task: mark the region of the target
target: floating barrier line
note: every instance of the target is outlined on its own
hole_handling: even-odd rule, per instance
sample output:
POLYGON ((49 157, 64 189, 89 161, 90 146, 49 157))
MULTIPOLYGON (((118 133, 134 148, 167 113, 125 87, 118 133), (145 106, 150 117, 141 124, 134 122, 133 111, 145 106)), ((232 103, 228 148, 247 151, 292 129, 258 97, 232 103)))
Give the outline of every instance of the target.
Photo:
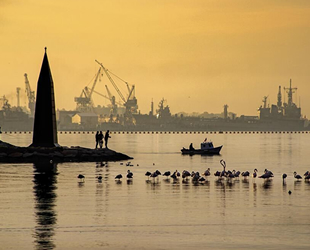
MULTIPOLYGON (((110 131, 111 134, 310 134, 310 131, 110 131)), ((58 134, 94 134, 97 132, 95 131, 58 131, 58 134)), ((34 132, 30 131, 2 131, 2 134, 31 134, 34 132)))

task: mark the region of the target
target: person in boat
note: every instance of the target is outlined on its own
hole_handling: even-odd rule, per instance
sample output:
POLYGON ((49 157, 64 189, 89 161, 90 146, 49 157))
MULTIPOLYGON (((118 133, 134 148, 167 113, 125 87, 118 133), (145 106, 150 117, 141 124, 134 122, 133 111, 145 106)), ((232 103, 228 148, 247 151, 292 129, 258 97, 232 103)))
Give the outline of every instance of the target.
POLYGON ((191 143, 189 147, 189 150, 195 150, 193 146, 193 143, 191 143))

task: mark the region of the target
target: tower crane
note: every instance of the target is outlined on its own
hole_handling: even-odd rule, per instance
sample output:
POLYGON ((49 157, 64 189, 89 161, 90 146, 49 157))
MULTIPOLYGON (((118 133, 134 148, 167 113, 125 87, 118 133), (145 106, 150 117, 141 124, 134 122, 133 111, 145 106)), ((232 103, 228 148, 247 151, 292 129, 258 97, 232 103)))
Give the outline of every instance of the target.
POLYGON ((108 88, 108 87, 106 84, 105 87, 107 91, 109 98, 109 99, 111 102, 112 107, 111 110, 111 114, 116 115, 117 115, 117 107, 116 103, 115 96, 113 96, 108 88))
POLYGON ((35 106, 35 91, 32 91, 30 86, 27 74, 26 73, 24 74, 25 80, 26 92, 28 100, 28 107, 30 111, 30 115, 33 116, 34 116, 35 106))
MULTIPOLYGON (((93 93, 94 93, 111 101, 112 106, 113 108, 113 104, 112 104, 113 102, 116 107, 116 111, 117 111, 117 105, 115 104, 124 105, 120 102, 118 102, 115 100, 115 96, 111 96, 114 98, 112 100, 111 97, 109 97, 98 92, 94 90, 93 93)), ((118 113, 116 112, 114 113, 112 114, 116 115, 118 113)))
POLYGON ((119 77, 114 74, 104 67, 99 61, 95 60, 101 67, 104 71, 107 77, 117 92, 123 103, 126 109, 124 116, 125 116, 125 121, 130 124, 134 124, 134 119, 132 115, 133 114, 137 113, 138 106, 137 104, 137 100, 135 96, 135 85, 134 85, 130 88, 128 83, 123 80, 119 77), (114 75, 116 77, 125 83, 127 87, 128 93, 127 98, 124 97, 124 96, 114 81, 110 74, 114 75))
POLYGON ((75 99, 74 99, 77 104, 76 110, 83 112, 89 111, 93 109, 93 106, 92 95, 94 91, 94 89, 98 80, 98 78, 100 82, 101 71, 101 67, 100 67, 96 75, 92 86, 90 90, 87 86, 82 90, 82 92, 79 97, 75 97, 75 99))

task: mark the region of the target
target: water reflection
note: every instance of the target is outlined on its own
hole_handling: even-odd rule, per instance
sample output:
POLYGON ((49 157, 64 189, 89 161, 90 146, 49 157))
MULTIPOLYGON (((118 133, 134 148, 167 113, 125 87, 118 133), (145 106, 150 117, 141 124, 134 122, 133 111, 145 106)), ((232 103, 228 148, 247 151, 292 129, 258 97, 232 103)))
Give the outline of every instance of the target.
POLYGON ((272 180, 271 179, 267 179, 266 181, 265 179, 262 185, 263 188, 267 190, 271 188, 272 186, 272 180))
POLYGON ((301 186, 302 182, 299 180, 295 180, 294 183, 294 190, 301 190, 301 186))
POLYGON ((123 183, 122 182, 121 180, 115 180, 115 183, 119 185, 123 183))
POLYGON ((57 165, 48 163, 35 163, 34 166, 34 176, 33 181, 34 185, 33 190, 34 190, 35 208, 35 215, 36 223, 34 236, 35 240, 35 246, 38 250, 52 249, 56 248, 53 240, 55 226, 57 221, 55 208, 57 195, 55 191, 57 189, 56 185, 57 181, 57 165))

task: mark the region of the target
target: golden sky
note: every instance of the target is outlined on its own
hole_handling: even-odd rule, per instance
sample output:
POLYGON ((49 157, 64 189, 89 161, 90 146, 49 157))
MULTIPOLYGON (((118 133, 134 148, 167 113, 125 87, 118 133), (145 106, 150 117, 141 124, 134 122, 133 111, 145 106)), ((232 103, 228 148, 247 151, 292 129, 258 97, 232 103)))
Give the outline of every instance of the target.
MULTIPOLYGON (((24 73, 27 73, 31 86, 35 90, 46 45, 54 82, 56 103, 56 108, 75 109, 74 97, 79 96, 83 88, 87 85, 91 86, 93 78, 99 68, 95 60, 99 61, 107 68, 131 84, 135 84, 139 108, 143 114, 149 112, 151 100, 157 105, 161 98, 165 98, 173 114, 181 111, 190 112, 222 112, 224 104, 229 104, 229 111, 242 115, 255 115, 263 97, 269 95, 270 104, 276 103, 278 86, 288 87, 291 77, 293 86, 298 88, 293 101, 301 105, 303 115, 310 116, 310 1, 306 0, 87 0, 0 0, 0 78, 1 88, 0 95, 6 95, 12 105, 16 105, 16 87, 24 88, 24 73)), ((109 84, 105 76, 101 82, 97 83, 96 91, 106 94, 104 85, 109 84)), ((94 94, 95 105, 107 105, 108 101, 94 94)))

